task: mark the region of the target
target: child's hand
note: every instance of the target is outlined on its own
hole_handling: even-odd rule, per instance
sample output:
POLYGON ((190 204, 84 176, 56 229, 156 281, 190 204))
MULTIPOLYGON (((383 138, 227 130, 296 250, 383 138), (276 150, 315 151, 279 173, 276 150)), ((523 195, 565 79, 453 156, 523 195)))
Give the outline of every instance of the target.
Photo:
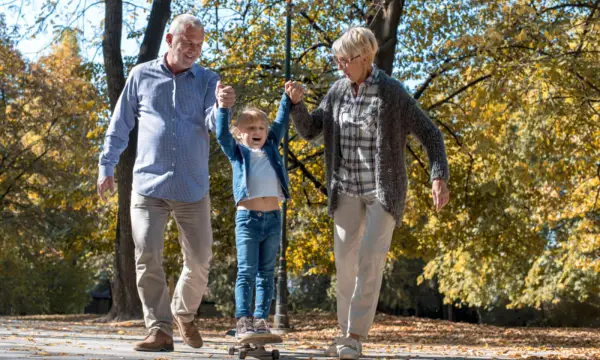
POLYGON ((216 90, 216 97, 218 106, 224 108, 230 108, 234 105, 236 98, 235 90, 230 86, 223 85, 218 80, 216 90))
POLYGON ((303 100, 304 91, 303 86, 298 83, 294 81, 288 81, 285 85, 285 90, 286 94, 290 97, 292 104, 296 104, 303 100))

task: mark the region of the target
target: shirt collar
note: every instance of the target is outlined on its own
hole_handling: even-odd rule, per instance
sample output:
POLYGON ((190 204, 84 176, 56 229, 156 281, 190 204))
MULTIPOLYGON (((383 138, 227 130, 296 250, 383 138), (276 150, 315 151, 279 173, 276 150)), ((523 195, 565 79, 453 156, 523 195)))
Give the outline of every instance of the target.
POLYGON ((367 78, 364 83, 365 83, 365 85, 369 86, 376 82, 379 72, 379 70, 375 64, 373 63, 372 65, 372 69, 371 73, 367 78))
MULTIPOLYGON (((372 70, 370 74, 365 80, 362 84, 366 86, 370 86, 378 83, 378 79, 380 70, 377 67, 373 62, 372 66, 372 70)), ((346 80, 348 85, 346 86, 351 86, 355 84, 356 83, 351 82, 346 76, 345 78, 346 80)))
MULTIPOLYGON (((196 77, 199 75, 200 67, 195 63, 194 63, 191 68, 190 68, 183 73, 189 72, 192 76, 196 77)), ((167 65, 167 61, 166 58, 168 53, 166 53, 162 56, 162 60, 158 62, 158 65, 168 72, 172 73, 167 65)))

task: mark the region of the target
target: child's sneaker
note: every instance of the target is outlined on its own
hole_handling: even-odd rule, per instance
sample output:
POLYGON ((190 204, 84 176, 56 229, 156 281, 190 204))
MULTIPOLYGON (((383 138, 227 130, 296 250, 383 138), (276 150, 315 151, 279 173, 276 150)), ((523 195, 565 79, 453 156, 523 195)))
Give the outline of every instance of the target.
POLYGON ((341 338, 337 346, 339 358, 341 360, 355 360, 359 359, 362 351, 362 346, 360 340, 355 339, 351 337, 341 338))
POLYGON ((256 334, 262 335, 267 334, 267 335, 271 335, 270 326, 267 319, 260 319, 260 318, 254 320, 254 326, 256 334))
POLYGON ((243 316, 238 319, 236 327, 236 340, 244 340, 249 337, 250 337, 256 334, 253 322, 253 319, 250 317, 243 316))

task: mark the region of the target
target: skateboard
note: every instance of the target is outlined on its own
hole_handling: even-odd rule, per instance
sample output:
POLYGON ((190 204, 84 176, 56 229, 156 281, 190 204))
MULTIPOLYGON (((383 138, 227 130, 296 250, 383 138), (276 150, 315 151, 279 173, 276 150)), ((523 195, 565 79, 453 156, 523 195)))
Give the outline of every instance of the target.
POLYGON ((280 359, 280 352, 276 349, 269 351, 265 349, 265 345, 281 343, 284 342, 280 336, 273 334, 264 334, 259 336, 255 336, 241 340, 237 340, 237 343, 229 346, 228 353, 230 355, 238 354, 238 359, 244 359, 248 356, 252 356, 256 358, 270 357, 274 360, 280 359))

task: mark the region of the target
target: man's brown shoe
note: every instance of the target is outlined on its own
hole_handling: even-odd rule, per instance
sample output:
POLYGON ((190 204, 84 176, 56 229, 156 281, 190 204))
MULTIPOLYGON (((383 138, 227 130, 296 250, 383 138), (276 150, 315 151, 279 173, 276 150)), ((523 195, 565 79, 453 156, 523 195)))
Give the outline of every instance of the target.
POLYGON ((176 324, 184 343, 194 348, 199 348, 203 346, 203 341, 202 337, 193 321, 189 322, 184 322, 176 316, 174 316, 174 323, 176 324))
POLYGON ((137 351, 160 352, 162 351, 169 352, 174 351, 173 338, 161 330, 154 328, 150 330, 150 334, 146 337, 144 341, 138 342, 134 344, 134 350, 137 351))

